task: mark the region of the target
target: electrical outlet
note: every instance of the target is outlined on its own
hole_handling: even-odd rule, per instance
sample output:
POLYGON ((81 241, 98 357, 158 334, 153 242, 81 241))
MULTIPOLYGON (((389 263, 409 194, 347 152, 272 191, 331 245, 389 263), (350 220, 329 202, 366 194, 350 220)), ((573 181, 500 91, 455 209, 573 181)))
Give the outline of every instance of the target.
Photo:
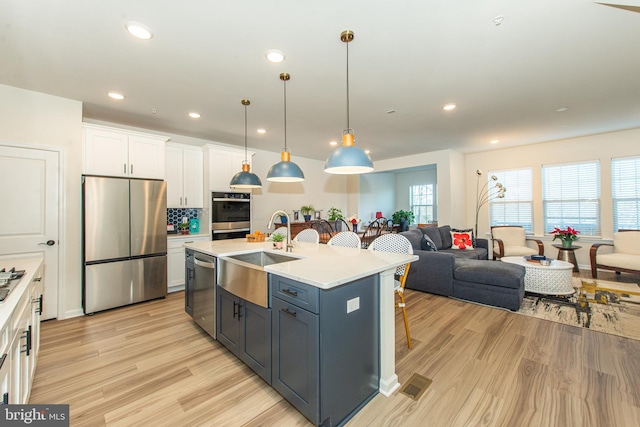
POLYGON ((357 297, 347 301, 347 313, 350 313, 359 309, 359 305, 360 299, 361 298, 357 297))

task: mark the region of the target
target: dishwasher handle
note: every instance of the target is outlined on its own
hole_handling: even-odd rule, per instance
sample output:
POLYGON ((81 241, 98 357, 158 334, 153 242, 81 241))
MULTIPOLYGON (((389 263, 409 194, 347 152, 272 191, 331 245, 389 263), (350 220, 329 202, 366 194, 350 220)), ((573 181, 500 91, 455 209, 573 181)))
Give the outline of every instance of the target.
POLYGON ((210 262, 202 261, 194 257, 194 264, 205 268, 211 269, 215 269, 215 264, 212 262, 210 262))

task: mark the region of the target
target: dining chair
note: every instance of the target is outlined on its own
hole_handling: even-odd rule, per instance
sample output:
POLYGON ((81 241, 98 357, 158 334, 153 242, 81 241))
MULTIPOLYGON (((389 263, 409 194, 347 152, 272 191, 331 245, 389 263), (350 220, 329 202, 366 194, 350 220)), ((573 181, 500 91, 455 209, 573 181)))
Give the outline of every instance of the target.
POLYGON ((328 221, 324 219, 320 219, 316 220, 312 220, 310 226, 311 228, 316 230, 319 235, 319 239, 320 243, 327 243, 331 238, 334 234, 334 229, 328 221))
MULTIPOLYGON (((399 234, 383 234, 377 238, 369 245, 368 250, 377 251, 398 253, 407 254, 413 254, 413 249, 409 240, 405 237, 399 234)), ((396 308, 401 308, 403 316, 407 338, 408 348, 412 348, 406 305, 404 295, 406 280, 410 267, 410 263, 406 263, 396 268, 394 286, 394 292, 399 298, 400 302, 396 304, 396 308)))
POLYGON ((337 246, 357 248, 361 248, 361 241, 359 236, 355 233, 351 231, 342 231, 334 235, 327 243, 328 246, 337 246))
POLYGON ((348 223, 345 219, 341 218, 335 221, 335 230, 336 232, 347 231, 352 231, 352 224, 348 223))
POLYGON ((363 249, 366 249, 377 237, 381 235, 382 231, 382 226, 380 220, 374 220, 367 226, 361 236, 361 244, 363 249))
POLYGON ((297 242, 319 243, 319 236, 318 232, 314 229, 308 228, 310 229, 305 229, 300 232, 295 236, 294 241, 297 242))

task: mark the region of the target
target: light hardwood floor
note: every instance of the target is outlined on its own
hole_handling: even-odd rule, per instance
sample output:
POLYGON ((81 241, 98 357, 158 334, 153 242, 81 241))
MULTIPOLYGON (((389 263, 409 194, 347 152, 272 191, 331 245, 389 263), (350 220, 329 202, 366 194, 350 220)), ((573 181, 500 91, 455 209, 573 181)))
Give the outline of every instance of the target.
MULTIPOLYGON (((402 318, 398 310, 396 321, 396 352, 397 372, 402 383, 416 372, 434 381, 417 403, 397 392, 391 397, 377 396, 346 425, 353 426, 640 426, 640 342, 520 315, 510 312, 419 292, 407 290, 407 302, 414 348, 407 349, 402 318)), ((70 403, 71 426, 309 426, 308 421, 221 345, 202 332, 183 311, 183 292, 162 299, 78 318, 43 323, 40 355, 30 403, 70 403)), ((638 282, 640 278, 626 275, 619 277, 604 273, 602 279, 638 282)))

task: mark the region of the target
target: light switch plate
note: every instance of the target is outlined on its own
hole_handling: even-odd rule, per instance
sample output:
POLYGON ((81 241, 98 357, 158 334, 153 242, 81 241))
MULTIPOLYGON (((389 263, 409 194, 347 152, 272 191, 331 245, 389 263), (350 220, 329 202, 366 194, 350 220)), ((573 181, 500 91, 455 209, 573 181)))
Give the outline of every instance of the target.
POLYGON ((350 313, 359 309, 359 304, 360 298, 358 297, 352 299, 347 301, 347 313, 350 313))

